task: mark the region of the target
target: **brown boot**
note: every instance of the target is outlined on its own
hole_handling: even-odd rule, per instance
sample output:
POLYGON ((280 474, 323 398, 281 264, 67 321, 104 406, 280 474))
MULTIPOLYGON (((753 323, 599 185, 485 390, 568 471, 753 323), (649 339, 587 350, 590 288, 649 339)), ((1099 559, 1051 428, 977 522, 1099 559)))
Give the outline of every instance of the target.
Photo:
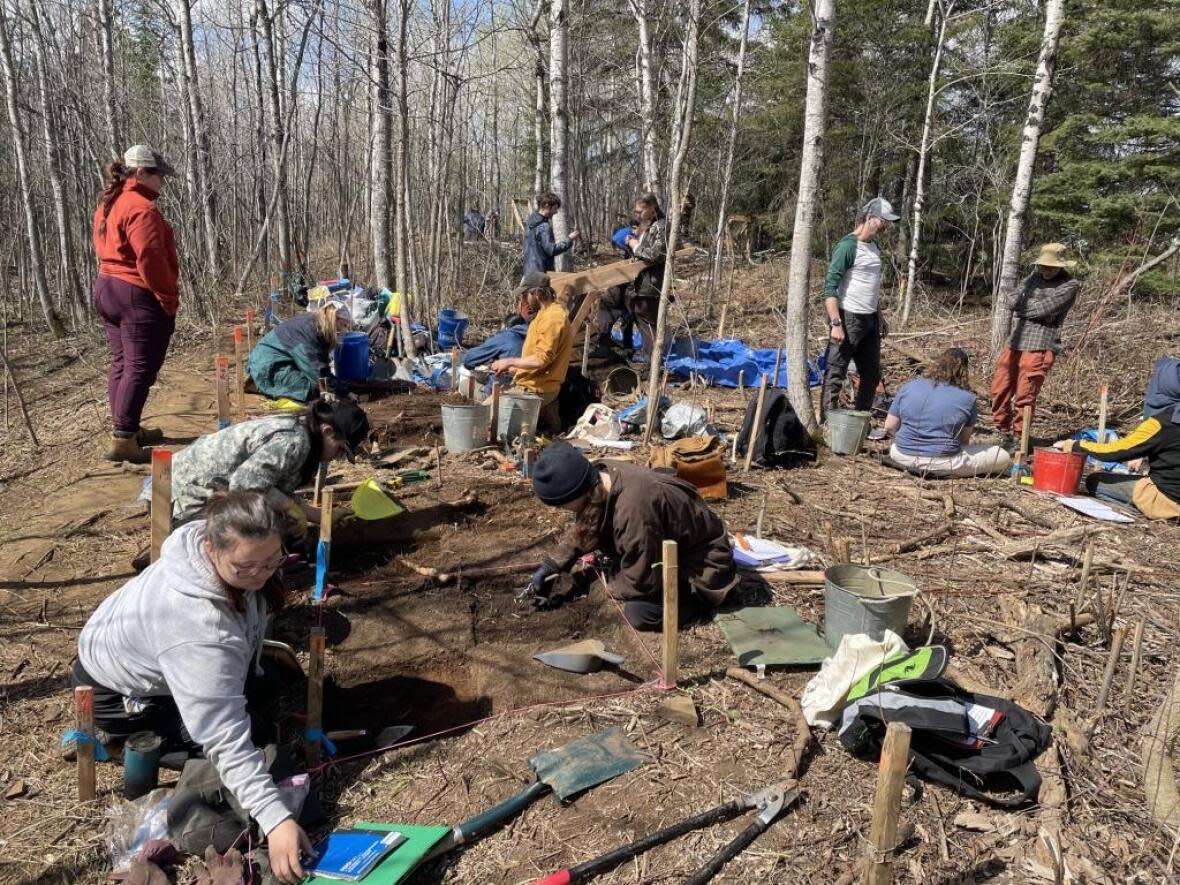
POLYGON ((165 435, 163 430, 159 428, 147 428, 141 426, 136 434, 136 440, 142 446, 146 446, 157 445, 163 441, 165 435))
POLYGON ((104 456, 106 460, 116 462, 125 462, 135 464, 147 464, 150 460, 150 452, 142 448, 136 438, 134 433, 117 431, 111 435, 111 447, 104 456))

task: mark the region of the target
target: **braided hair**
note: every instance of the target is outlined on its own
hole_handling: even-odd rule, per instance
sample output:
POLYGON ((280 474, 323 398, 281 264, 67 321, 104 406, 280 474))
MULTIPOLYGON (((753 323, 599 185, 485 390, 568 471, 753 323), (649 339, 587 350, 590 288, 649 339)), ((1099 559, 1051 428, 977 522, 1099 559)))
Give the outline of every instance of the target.
POLYGON ((127 169, 120 160, 114 160, 104 166, 104 185, 99 204, 102 210, 102 220, 99 226, 99 234, 105 236, 107 219, 116 200, 121 193, 125 181, 134 175, 134 170, 127 169))

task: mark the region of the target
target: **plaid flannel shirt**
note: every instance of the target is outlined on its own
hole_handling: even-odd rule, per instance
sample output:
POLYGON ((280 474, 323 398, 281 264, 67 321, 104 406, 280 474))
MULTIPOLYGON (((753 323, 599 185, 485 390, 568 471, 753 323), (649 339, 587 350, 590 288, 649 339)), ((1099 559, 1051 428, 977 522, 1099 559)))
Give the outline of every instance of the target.
POLYGON ((1026 277, 1021 291, 1010 294, 1007 305, 1013 316, 1013 324, 1008 344, 1015 351, 1047 351, 1059 352, 1061 327, 1080 290, 1080 283, 1063 269, 1052 281, 1044 280, 1038 270, 1026 277))

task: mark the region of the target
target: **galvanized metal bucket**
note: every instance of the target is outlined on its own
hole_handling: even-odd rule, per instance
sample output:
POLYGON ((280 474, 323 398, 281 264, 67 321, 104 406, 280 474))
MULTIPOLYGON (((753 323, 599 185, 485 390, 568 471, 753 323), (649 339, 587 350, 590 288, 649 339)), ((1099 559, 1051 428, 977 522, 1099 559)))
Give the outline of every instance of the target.
POLYGON ((855 455, 860 451, 871 426, 871 413, 866 411, 835 410, 828 413, 825 426, 825 440, 830 450, 839 455, 855 455))
POLYGON ((825 572, 825 600, 824 629, 826 642, 833 649, 838 647, 843 636, 847 634, 866 634, 875 640, 881 640, 886 629, 901 635, 906 627, 909 611, 918 590, 912 579, 894 570, 848 564, 831 566, 825 572))
POLYGON ((541 404, 541 397, 532 394, 520 393, 503 393, 500 398, 496 434, 499 441, 511 444, 522 432, 526 427, 530 439, 536 436, 541 404))
POLYGON ((481 404, 461 405, 443 404, 442 409, 442 420, 444 440, 447 449, 452 452, 465 451, 480 447, 486 444, 490 418, 490 407, 481 404))

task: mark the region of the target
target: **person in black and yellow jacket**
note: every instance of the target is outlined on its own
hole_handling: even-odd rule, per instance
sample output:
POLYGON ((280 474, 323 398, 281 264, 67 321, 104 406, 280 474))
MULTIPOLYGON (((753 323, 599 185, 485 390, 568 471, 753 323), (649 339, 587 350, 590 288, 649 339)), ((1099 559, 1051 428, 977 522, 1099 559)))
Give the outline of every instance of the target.
POLYGON ((1093 494, 1117 502, 1132 504, 1150 519, 1180 519, 1180 359, 1162 358, 1157 362, 1147 390, 1144 406, 1144 420, 1126 436, 1113 442, 1099 443, 1066 441, 1066 450, 1078 450, 1101 459, 1123 462, 1146 458, 1150 476, 1142 477, 1104 471, 1092 474, 1086 479, 1087 489, 1093 494))

